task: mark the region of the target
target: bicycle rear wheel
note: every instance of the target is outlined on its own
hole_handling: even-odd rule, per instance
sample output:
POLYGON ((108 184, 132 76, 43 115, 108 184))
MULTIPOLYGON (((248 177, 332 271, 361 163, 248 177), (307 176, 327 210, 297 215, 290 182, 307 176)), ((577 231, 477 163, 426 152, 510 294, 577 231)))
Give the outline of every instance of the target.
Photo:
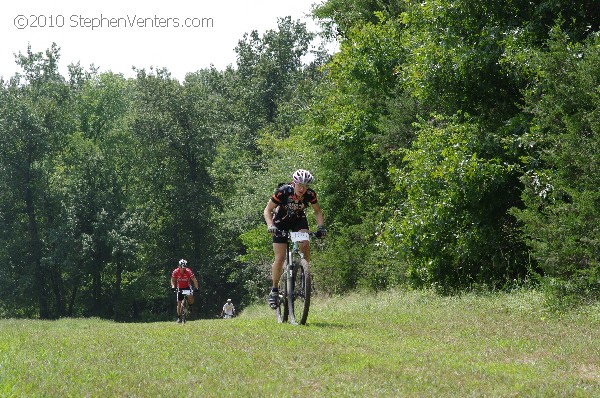
MULTIPOLYGON (((287 282, 287 278, 288 272, 286 271, 282 273, 279 283, 279 293, 278 304, 276 308, 276 314, 278 323, 282 323, 287 322, 289 313, 288 312, 288 305, 287 282)), ((287 269, 287 266, 284 267, 287 269)))
POLYGON ((312 287, 312 282, 307 260, 301 259, 302 260, 294 265, 294 271, 290 283, 288 303, 290 320, 291 323, 296 324, 305 325, 308 317, 312 287))

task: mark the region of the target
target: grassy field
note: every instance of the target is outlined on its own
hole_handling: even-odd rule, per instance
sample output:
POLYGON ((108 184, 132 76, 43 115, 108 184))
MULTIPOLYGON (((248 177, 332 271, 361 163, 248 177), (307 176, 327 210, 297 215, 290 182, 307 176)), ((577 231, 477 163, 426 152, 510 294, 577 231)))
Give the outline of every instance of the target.
POLYGON ((234 320, 197 320, 183 326, 173 323, 120 324, 96 319, 64 319, 56 321, 20 320, 0 320, 0 397, 11 397, 317 397, 600 397, 600 306, 582 308, 559 317, 545 313, 541 296, 532 292, 481 296, 439 297, 431 293, 394 291, 376 295, 356 294, 345 297, 314 299, 308 325, 295 327, 287 324, 276 324, 273 312, 265 305, 250 307, 234 320))

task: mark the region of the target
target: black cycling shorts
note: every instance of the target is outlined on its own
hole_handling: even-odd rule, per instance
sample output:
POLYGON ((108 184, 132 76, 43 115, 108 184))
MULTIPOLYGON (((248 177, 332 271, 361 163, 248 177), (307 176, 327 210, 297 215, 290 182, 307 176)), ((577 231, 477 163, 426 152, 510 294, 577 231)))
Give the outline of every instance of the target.
MULTIPOLYGON (((301 230, 308 230, 309 228, 308 222, 306 218, 302 217, 303 218, 298 218, 292 222, 285 222, 281 220, 274 219, 274 224, 278 229, 288 231, 297 232, 301 230)), ((287 237, 283 236, 273 236, 272 240, 274 244, 275 243, 287 243, 287 237)))

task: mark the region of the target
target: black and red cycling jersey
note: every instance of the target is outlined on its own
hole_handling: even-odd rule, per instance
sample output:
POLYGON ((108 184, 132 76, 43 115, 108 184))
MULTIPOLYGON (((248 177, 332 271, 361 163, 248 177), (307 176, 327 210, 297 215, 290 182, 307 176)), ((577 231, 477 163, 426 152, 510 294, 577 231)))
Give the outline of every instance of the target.
POLYGON ((311 204, 317 204, 317 194, 313 189, 308 188, 302 197, 298 198, 295 194, 292 184, 284 184, 275 191, 271 198, 271 201, 278 205, 275 209, 274 214, 274 220, 285 222, 293 222, 299 219, 306 218, 305 209, 311 204))

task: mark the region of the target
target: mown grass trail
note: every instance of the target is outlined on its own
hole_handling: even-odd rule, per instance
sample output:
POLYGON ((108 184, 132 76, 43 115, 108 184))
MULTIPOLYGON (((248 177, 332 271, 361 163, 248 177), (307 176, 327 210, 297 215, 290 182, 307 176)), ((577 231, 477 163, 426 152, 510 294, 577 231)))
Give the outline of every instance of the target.
POLYGON ((195 320, 183 326, 172 323, 123 324, 95 319, 64 319, 56 321, 0 320, 0 397, 314 397, 600 397, 600 306, 586 307, 558 317, 544 312, 541 296, 532 292, 483 296, 439 297, 430 293, 393 291, 377 295, 355 294, 346 297, 315 298, 306 327, 276 324, 273 313, 265 304, 249 308, 239 317, 232 320, 195 320))

